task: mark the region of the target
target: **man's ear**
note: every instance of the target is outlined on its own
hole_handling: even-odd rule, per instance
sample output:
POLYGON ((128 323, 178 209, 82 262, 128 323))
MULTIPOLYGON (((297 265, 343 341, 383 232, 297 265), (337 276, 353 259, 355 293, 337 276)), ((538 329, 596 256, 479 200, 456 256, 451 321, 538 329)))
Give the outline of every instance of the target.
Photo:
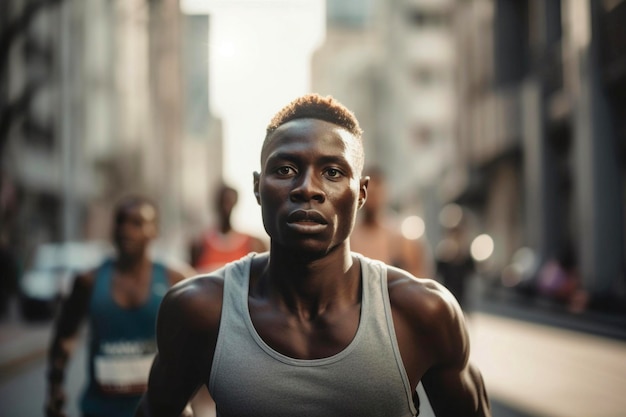
POLYGON ((362 208, 367 198, 367 188, 369 184, 370 176, 366 176, 360 179, 359 194, 358 205, 358 209, 362 208))
POLYGON ((253 188, 255 197, 258 204, 260 205, 259 183, 260 177, 260 173, 255 171, 253 174, 253 188))

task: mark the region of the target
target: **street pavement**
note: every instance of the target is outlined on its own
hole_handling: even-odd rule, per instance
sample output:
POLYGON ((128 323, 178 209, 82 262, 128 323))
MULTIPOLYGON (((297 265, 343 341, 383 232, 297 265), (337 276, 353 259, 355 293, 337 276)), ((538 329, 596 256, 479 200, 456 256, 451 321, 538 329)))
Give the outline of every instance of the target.
MULTIPOLYGON (((548 314, 543 321, 520 313, 521 319, 510 312, 494 312, 498 308, 488 306, 469 312, 467 318, 472 347, 471 358, 481 369, 491 398, 494 417, 618 417, 626 415, 626 396, 622 394, 626 383, 626 338, 602 336, 594 332, 575 330, 564 324, 556 326, 548 314)), ((0 417, 35 417, 42 414, 44 395, 45 352, 50 339, 51 323, 24 323, 12 312, 10 317, 0 322, 0 417)), ((76 402, 84 379, 85 363, 84 346, 79 346, 68 371, 67 387, 69 416, 79 416, 76 402)))
POLYGON ((490 396, 501 403, 536 417, 617 417, 625 415, 626 401, 624 390, 626 383, 626 342, 540 324, 481 313, 474 313, 468 318, 472 348, 471 358, 481 368, 490 396))

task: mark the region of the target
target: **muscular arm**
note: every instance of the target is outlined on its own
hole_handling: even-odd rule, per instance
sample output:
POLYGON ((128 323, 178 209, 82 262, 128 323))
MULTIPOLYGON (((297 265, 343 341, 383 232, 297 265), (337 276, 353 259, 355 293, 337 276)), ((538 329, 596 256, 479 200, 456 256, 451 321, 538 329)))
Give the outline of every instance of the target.
POLYGON ((181 415, 188 402, 201 386, 208 381, 217 335, 221 310, 221 301, 223 285, 219 279, 211 277, 199 277, 181 282, 170 290, 162 302, 157 322, 157 342, 159 352, 153 363, 149 379, 148 388, 135 415, 139 417, 175 417, 181 415))
POLYGON ((454 297, 441 287, 442 299, 437 320, 441 324, 435 347, 439 353, 435 358, 435 362, 423 376, 422 381, 432 407, 436 415, 441 417, 450 416, 471 416, 484 417, 491 416, 489 401, 482 376, 478 368, 469 362, 470 343, 462 312, 454 297))
POLYGON ((76 338, 80 325, 87 315, 95 276, 91 273, 76 277, 69 297, 62 303, 60 313, 55 323, 52 340, 48 355, 48 368, 47 372, 48 386, 48 397, 46 405, 46 412, 48 416, 63 416, 62 410, 65 400, 63 384, 67 363, 75 345, 76 338))
POLYGON ((441 285, 431 280, 417 280, 402 271, 390 269, 390 296, 398 341, 402 357, 413 388, 421 380, 435 414, 439 417, 486 417, 491 416, 489 403, 483 380, 479 370, 469 362, 469 337, 466 329, 462 311, 453 296, 441 285))

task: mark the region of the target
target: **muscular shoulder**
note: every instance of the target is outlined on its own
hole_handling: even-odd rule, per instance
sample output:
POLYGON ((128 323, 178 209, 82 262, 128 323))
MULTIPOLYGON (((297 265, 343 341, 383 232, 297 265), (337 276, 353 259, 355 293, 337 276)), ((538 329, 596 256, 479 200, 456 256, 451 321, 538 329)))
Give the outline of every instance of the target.
POLYGON ((455 299, 447 289, 437 282, 431 279, 417 278, 405 271, 394 267, 388 266, 388 284, 391 304, 395 308, 399 308, 409 314, 413 315, 415 319, 429 318, 429 322, 434 318, 443 320, 450 319, 454 314, 458 312, 458 305, 455 299))
POLYGON ((403 331, 412 333, 411 338, 422 340, 428 340, 435 355, 435 362, 444 362, 452 360, 464 360, 467 341, 467 336, 462 312, 454 296, 442 285, 431 279, 416 278, 405 271, 388 266, 388 283, 390 302, 394 316, 399 322, 397 326, 403 331))
POLYGON ((187 327, 190 331, 212 331, 218 328, 221 311, 223 292, 223 278, 215 275, 202 275, 183 280, 174 285, 168 292, 162 301, 159 321, 170 325, 187 327))

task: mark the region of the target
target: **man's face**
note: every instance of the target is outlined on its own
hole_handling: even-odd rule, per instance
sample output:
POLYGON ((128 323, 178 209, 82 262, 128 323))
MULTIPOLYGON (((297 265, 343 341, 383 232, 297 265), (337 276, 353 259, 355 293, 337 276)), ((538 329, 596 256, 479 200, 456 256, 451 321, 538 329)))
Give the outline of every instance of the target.
POLYGON ((284 124, 273 133, 264 149, 261 159, 261 173, 255 173, 254 187, 261 208, 265 229, 275 244, 294 250, 322 255, 345 243, 353 228, 357 209, 363 204, 366 196, 366 181, 360 179, 359 153, 361 142, 346 130, 331 123, 315 119, 297 119, 284 124))
POLYGON ((138 256, 144 253, 150 241, 155 238, 157 233, 156 222, 156 211, 151 205, 138 203, 139 204, 130 204, 119 208, 115 215, 113 227, 113 235, 114 243, 120 255, 127 256, 138 256))

